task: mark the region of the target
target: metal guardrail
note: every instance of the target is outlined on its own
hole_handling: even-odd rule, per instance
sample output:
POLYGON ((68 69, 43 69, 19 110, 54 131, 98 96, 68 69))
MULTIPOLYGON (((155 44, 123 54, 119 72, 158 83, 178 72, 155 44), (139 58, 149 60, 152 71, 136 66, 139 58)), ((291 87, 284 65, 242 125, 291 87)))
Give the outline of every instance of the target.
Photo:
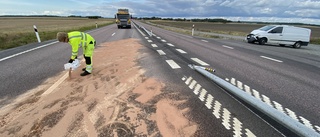
MULTIPOLYGON (((204 67, 193 65, 188 65, 192 68, 203 75, 207 77, 213 81, 217 84, 230 92, 244 101, 265 114, 290 130, 300 136, 307 137, 320 137, 320 134, 315 131, 312 129, 307 127, 301 123, 295 120, 283 113, 277 110, 263 102, 249 95, 233 85, 218 77, 211 73, 206 69, 204 67)), ((213 72, 215 71, 210 71, 213 72)))

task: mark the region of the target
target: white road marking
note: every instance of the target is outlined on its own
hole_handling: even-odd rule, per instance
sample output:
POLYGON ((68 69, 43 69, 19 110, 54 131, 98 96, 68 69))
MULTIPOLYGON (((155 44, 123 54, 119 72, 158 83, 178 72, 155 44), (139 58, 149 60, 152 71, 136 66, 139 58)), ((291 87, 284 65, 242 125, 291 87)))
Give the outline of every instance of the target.
MULTIPOLYGON (((243 133, 241 132, 244 132, 242 125, 243 125, 241 121, 238 120, 235 116, 231 115, 231 112, 227 109, 222 107, 221 103, 218 101, 214 101, 214 97, 214 96, 210 94, 209 95, 207 90, 203 88, 201 89, 201 86, 202 85, 198 84, 197 83, 192 77, 188 77, 188 79, 186 76, 182 77, 182 80, 186 82, 184 83, 189 86, 190 89, 194 89, 195 96, 196 95, 200 94, 199 97, 198 97, 201 101, 205 103, 205 105, 209 110, 211 109, 213 110, 212 113, 217 119, 220 119, 222 116, 222 125, 228 130, 232 130, 234 134, 233 136, 236 137, 242 136, 243 133), (199 92, 200 88, 201 90, 200 93, 199 92), (222 115, 220 114, 221 112, 222 114, 222 115)), ((246 135, 248 135, 250 137, 255 137, 255 136, 249 129, 245 129, 246 131, 246 135)))
POLYGON ((182 54, 186 54, 188 52, 183 51, 185 50, 179 49, 175 49, 182 54))
POLYGON ((179 65, 172 60, 166 60, 166 61, 170 66, 172 69, 176 69, 181 68, 179 65))
POLYGON ((287 108, 284 109, 288 112, 288 114, 289 116, 294 119, 298 121, 299 121, 295 113, 296 112, 294 112, 287 108))
POLYGON ((161 37, 156 37, 159 39, 161 39, 161 37))
POLYGON ((117 33, 113 33, 112 36, 113 36, 117 33))
POLYGON ((150 43, 154 41, 151 40, 146 40, 150 43))
POLYGON ((320 131, 320 127, 319 126, 315 126, 315 128, 316 128, 319 133, 320 131))
POLYGON ((210 65, 197 58, 191 58, 192 60, 198 63, 203 66, 208 66, 210 65))
POLYGON ((186 80, 186 76, 185 75, 182 79, 184 82, 186 80))
POLYGON ((262 95, 263 101, 267 104, 271 106, 272 106, 270 99, 266 96, 264 95, 262 95))
POLYGON ((310 122, 310 121, 301 116, 299 116, 299 117, 305 126, 306 126, 314 130, 311 123, 310 122))
POLYGON ((197 95, 199 94, 199 90, 200 90, 202 86, 199 84, 197 84, 193 92, 197 95))
POLYGON ((205 106, 209 109, 213 108, 212 107, 213 98, 215 98, 210 94, 208 94, 206 101, 206 102, 205 106))
POLYGON ((252 89, 254 97, 260 100, 261 100, 260 95, 261 94, 257 91, 253 89, 253 91, 252 89))
POLYGON ((159 47, 155 44, 151 44, 151 46, 155 48, 155 47, 159 47))
POLYGON ((197 83, 195 80, 192 80, 191 84, 189 86, 190 89, 193 89, 197 83))
POLYGON ((268 57, 264 56, 260 56, 260 57, 270 60, 277 62, 281 62, 279 63, 283 62, 283 61, 275 59, 268 57))
POLYGON ((247 94, 248 93, 250 96, 251 94, 251 90, 249 86, 245 85, 244 84, 244 88, 247 94))
POLYGON ((234 129, 233 127, 234 131, 233 134, 234 132, 234 137, 241 137, 242 133, 241 132, 242 128, 242 124, 237 118, 233 118, 233 125, 234 129))
POLYGON ((231 82, 230 83, 234 85, 236 85, 235 82, 235 78, 231 78, 231 82))
POLYGON ((245 129, 247 137, 256 137, 249 129, 245 129))
POLYGON ((243 83, 241 81, 237 81, 237 87, 242 90, 243 90, 243 83))
POLYGON ((0 59, 0 62, 11 58, 15 57, 19 55, 33 51, 37 49, 39 49, 53 44, 58 43, 58 41, 54 41, 56 42, 49 43, 38 47, 27 50, 13 55, 0 59))
POLYGON ((230 123, 230 114, 231 114, 227 109, 223 108, 223 112, 222 119, 223 123, 222 121, 222 125, 224 125, 226 129, 230 130, 231 125, 230 125, 229 121, 230 123))
POLYGON ((219 101, 215 101, 214 105, 213 114, 215 117, 219 119, 220 118, 220 114, 221 104, 219 101))
POLYGON ((174 47, 174 45, 170 43, 168 43, 166 44, 172 47, 174 47))
POLYGON ((145 39, 149 39, 149 37, 145 37, 145 39))
POLYGON ((275 101, 272 102, 275 104, 275 108, 281 112, 284 113, 284 111, 282 105, 275 101))
POLYGON ((201 41, 205 42, 209 42, 206 40, 201 40, 201 41))
POLYGON ((185 82, 186 86, 187 84, 188 86, 193 78, 191 77, 189 77, 185 82))
POLYGON ((223 45, 222 44, 223 47, 231 49, 235 49, 234 48, 229 46, 223 45))
POLYGON ((163 39, 160 41, 165 42, 167 41, 163 39))
POLYGON ((206 100, 205 99, 205 95, 207 94, 207 91, 204 89, 202 89, 200 93, 199 99, 202 101, 206 100))
POLYGON ((134 26, 139 32, 142 36, 146 36, 143 32, 142 33, 140 29, 136 27, 137 26, 133 24, 134 26))
POLYGON ((161 55, 166 55, 166 53, 165 52, 161 50, 157 50, 157 52, 161 55))

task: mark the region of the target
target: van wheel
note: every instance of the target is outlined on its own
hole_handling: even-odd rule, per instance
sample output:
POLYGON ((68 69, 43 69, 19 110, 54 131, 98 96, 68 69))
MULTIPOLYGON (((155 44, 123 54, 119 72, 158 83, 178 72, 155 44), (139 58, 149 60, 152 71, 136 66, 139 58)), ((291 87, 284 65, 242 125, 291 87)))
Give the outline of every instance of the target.
POLYGON ((301 42, 297 42, 292 46, 295 48, 300 48, 301 46, 301 42))
POLYGON ((267 39, 266 38, 262 38, 258 40, 259 45, 264 45, 267 41, 267 39))

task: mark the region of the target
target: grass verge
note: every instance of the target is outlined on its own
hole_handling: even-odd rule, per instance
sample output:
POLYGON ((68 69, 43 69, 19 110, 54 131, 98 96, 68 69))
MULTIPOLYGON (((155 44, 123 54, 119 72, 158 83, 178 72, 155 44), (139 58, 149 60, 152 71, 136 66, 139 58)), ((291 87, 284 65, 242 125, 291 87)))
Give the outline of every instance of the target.
MULTIPOLYGON (((33 43, 38 41, 34 32, 20 32, 18 33, 0 33, 0 50, 2 50, 17 47, 28 44, 33 43)), ((85 31, 90 30, 96 28, 96 26, 94 25, 89 25, 91 26, 77 27, 69 29, 62 29, 51 31, 39 32, 39 34, 41 41, 45 41, 49 40, 56 39, 56 36, 57 32, 61 32, 61 31, 65 32, 76 31, 85 31)), ((99 27, 110 25, 115 23, 113 22, 107 22, 109 23, 100 24, 99 27)))
MULTIPOLYGON (((242 26, 238 24, 208 24, 196 22, 199 23, 195 26, 197 26, 196 31, 204 32, 230 35, 235 36, 241 36, 245 37, 249 31, 246 30, 251 30, 258 26, 252 25, 244 25, 242 26), (240 30, 236 31, 235 31, 231 28, 237 28, 240 30)), ((182 22, 175 21, 177 22, 163 21, 144 21, 145 23, 159 27, 163 28, 164 29, 180 33, 185 34, 191 35, 191 28, 189 27, 190 28, 186 27, 192 25, 189 25, 194 23, 182 22)), ((315 44, 320 45, 320 37, 311 37, 310 42, 311 44, 315 44)), ((197 36, 211 38, 222 38, 219 36, 209 35, 197 33, 194 34, 197 36)), ((313 32, 314 33, 318 34, 319 29, 314 29, 313 32)))

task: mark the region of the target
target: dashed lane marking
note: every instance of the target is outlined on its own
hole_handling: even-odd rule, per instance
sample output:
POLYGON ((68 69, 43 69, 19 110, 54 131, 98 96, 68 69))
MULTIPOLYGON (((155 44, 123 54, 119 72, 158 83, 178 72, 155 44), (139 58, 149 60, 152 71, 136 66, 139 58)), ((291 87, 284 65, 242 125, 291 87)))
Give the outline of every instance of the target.
POLYGON ((235 127, 234 130, 234 136, 237 137, 241 137, 242 133, 241 132, 242 128, 242 124, 237 118, 233 118, 233 123, 234 121, 233 126, 235 127))
POLYGON ((196 87, 195 87, 193 92, 197 95, 199 94, 199 90, 203 87, 199 84, 197 84, 196 87))
POLYGON ((179 49, 175 49, 182 54, 186 54, 188 52, 183 51, 185 50, 179 49))
POLYGON ((235 49, 234 48, 229 46, 223 45, 222 44, 223 47, 231 49, 235 49))
POLYGON ((161 37, 156 37, 159 39, 161 39, 161 37))
POLYGON ((269 57, 263 56, 259 56, 262 58, 266 59, 277 62, 282 63, 283 61, 275 59, 269 57))
POLYGON ((161 50, 157 50, 157 52, 161 55, 166 55, 166 53, 165 52, 161 50))
POLYGON ((209 42, 206 40, 201 40, 201 41, 205 42, 209 42))
POLYGON ((156 44, 151 44, 151 46, 155 48, 158 47, 156 44))
POLYGON ((146 40, 150 43, 154 41, 151 40, 146 40))
POLYGON ((149 37, 145 37, 145 39, 149 39, 149 37))
POLYGON ((112 36, 113 36, 117 33, 113 33, 112 36))
POLYGON ((203 66, 208 66, 210 65, 201 60, 197 58, 191 58, 192 60, 198 63, 203 66))
POLYGON ((231 125, 230 124, 230 115, 231 113, 225 108, 223 108, 223 111, 222 122, 223 120, 222 125, 224 125, 226 129, 230 130, 231 125))
POLYGON ((214 98, 211 94, 208 94, 208 97, 207 97, 205 106, 209 109, 213 108, 212 107, 212 103, 214 98))
POLYGON ((166 60, 166 61, 170 66, 172 69, 176 69, 181 68, 177 63, 172 60, 166 60))
POLYGON ((174 47, 174 45, 170 43, 168 43, 166 44, 172 47, 174 47))
POLYGON ((163 39, 160 41, 165 42, 167 41, 163 39))
POLYGON ((207 90, 203 89, 202 89, 200 93, 199 99, 202 101, 206 100, 205 99, 206 93, 207 95, 207 90))

